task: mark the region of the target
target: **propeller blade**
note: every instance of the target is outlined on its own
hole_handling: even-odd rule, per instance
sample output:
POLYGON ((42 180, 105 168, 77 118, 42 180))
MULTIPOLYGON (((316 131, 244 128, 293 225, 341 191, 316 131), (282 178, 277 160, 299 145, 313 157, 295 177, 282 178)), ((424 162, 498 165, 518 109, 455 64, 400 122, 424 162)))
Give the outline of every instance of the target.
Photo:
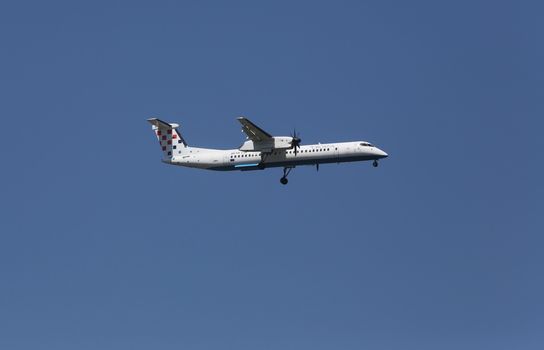
POLYGON ((298 149, 300 149, 300 146, 301 140, 299 136, 296 131, 296 128, 294 128, 291 137, 292 137, 291 144, 291 148, 295 150, 294 151, 295 157, 298 153, 298 149))

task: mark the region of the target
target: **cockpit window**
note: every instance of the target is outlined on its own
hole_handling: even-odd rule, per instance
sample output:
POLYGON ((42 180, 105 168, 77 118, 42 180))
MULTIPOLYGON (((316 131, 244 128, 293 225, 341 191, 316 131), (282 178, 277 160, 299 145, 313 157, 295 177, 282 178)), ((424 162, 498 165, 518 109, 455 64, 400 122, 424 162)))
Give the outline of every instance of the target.
POLYGON ((363 142, 359 144, 362 146, 370 147, 374 147, 373 145, 367 142, 363 142))

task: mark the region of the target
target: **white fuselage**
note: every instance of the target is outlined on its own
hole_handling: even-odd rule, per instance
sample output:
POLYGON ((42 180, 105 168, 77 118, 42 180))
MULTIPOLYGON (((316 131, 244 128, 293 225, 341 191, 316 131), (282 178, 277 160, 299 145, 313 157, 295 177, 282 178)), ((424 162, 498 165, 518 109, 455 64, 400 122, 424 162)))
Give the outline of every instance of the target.
POLYGON ((376 147, 364 141, 306 145, 300 147, 295 155, 295 149, 278 149, 271 152, 249 151, 241 151, 240 149, 220 150, 190 147, 186 147, 181 150, 174 150, 171 158, 163 161, 170 164, 212 170, 255 170, 276 167, 290 168, 301 165, 310 165, 372 160, 376 160, 387 157, 387 153, 376 147))

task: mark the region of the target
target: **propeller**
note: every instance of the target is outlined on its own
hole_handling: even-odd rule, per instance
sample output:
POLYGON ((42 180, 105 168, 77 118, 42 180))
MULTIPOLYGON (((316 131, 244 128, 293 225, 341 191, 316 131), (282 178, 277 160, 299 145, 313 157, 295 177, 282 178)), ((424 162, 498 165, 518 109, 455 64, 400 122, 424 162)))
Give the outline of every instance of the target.
POLYGON ((290 143, 291 144, 291 148, 295 150, 294 151, 295 156, 297 155, 298 151, 300 148, 301 138, 300 140, 299 133, 298 135, 295 128, 293 131, 293 134, 291 135, 292 139, 290 143))

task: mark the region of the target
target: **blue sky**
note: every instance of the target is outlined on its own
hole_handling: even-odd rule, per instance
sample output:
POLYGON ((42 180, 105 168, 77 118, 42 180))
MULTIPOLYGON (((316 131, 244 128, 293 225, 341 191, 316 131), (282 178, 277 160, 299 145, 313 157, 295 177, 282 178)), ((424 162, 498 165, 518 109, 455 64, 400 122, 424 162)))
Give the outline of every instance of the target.
POLYGON ((535 1, 202 2, 198 1, 64 2, 3 1, 0 7, 0 108, 3 124, 0 152, 3 159, 0 232, 0 347, 12 349, 362 349, 540 349, 544 346, 543 209, 542 119, 544 94, 542 5, 535 1), (280 171, 216 173, 166 166, 146 118, 154 116, 179 124, 189 145, 232 148, 244 141, 235 117, 245 115, 272 134, 286 135, 296 126, 305 143, 366 139, 391 154, 376 170, 366 163, 297 168, 291 173, 289 186, 279 185, 280 171))

